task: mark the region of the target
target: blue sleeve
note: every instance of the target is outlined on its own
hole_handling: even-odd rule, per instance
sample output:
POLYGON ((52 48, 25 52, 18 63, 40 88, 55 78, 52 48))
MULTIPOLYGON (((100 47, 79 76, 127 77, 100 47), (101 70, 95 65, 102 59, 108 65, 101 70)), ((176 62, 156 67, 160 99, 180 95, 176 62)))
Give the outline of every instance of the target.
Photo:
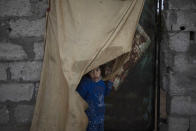
POLYGON ((113 85, 114 84, 110 81, 106 81, 105 83, 106 87, 105 92, 105 96, 107 96, 110 92, 113 85))
POLYGON ((86 100, 86 97, 88 93, 88 82, 84 79, 83 79, 78 86, 76 90, 80 95, 82 98, 86 100))

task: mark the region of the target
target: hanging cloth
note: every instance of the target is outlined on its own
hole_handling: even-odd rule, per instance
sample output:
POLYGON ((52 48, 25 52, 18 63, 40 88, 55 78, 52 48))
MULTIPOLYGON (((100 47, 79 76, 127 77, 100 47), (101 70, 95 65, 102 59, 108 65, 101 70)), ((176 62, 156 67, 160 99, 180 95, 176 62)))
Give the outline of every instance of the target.
POLYGON ((127 54, 131 51, 134 35, 143 6, 145 0, 50 0, 50 11, 47 18, 46 39, 45 51, 43 64, 39 89, 32 123, 30 131, 85 131, 88 123, 88 119, 85 113, 85 109, 87 108, 87 104, 79 95, 75 90, 76 90, 82 76, 94 68, 98 66, 127 54))

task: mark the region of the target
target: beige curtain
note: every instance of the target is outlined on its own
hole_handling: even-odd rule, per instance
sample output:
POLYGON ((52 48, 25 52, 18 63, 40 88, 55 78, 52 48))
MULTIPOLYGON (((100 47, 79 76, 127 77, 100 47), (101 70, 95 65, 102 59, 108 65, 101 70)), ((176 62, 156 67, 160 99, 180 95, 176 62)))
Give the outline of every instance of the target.
POLYGON ((88 123, 87 117, 84 111, 87 107, 87 103, 83 100, 75 90, 82 76, 92 69, 125 54, 131 51, 133 38, 143 6, 144 0, 50 0, 50 10, 47 21, 46 40, 45 52, 40 84, 34 115, 31 128, 31 131, 85 131, 88 123))

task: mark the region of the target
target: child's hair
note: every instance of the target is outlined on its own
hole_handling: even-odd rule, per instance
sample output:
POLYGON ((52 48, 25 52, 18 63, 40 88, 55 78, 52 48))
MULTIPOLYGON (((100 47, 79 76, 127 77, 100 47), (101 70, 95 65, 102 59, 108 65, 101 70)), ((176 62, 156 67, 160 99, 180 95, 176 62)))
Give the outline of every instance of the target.
MULTIPOLYGON (((101 76, 104 77, 105 77, 105 69, 104 65, 99 66, 96 68, 99 68, 101 72, 101 76)), ((90 78, 89 74, 90 70, 88 73, 83 76, 86 77, 90 78)))

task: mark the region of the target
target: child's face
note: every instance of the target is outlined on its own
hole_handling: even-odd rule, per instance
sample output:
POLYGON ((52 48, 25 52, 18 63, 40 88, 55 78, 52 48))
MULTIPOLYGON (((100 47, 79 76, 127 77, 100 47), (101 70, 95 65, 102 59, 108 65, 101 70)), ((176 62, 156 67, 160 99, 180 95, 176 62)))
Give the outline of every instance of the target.
POLYGON ((101 76, 101 71, 99 67, 97 68, 96 68, 89 72, 89 76, 90 76, 92 80, 96 82, 100 80, 101 76))

